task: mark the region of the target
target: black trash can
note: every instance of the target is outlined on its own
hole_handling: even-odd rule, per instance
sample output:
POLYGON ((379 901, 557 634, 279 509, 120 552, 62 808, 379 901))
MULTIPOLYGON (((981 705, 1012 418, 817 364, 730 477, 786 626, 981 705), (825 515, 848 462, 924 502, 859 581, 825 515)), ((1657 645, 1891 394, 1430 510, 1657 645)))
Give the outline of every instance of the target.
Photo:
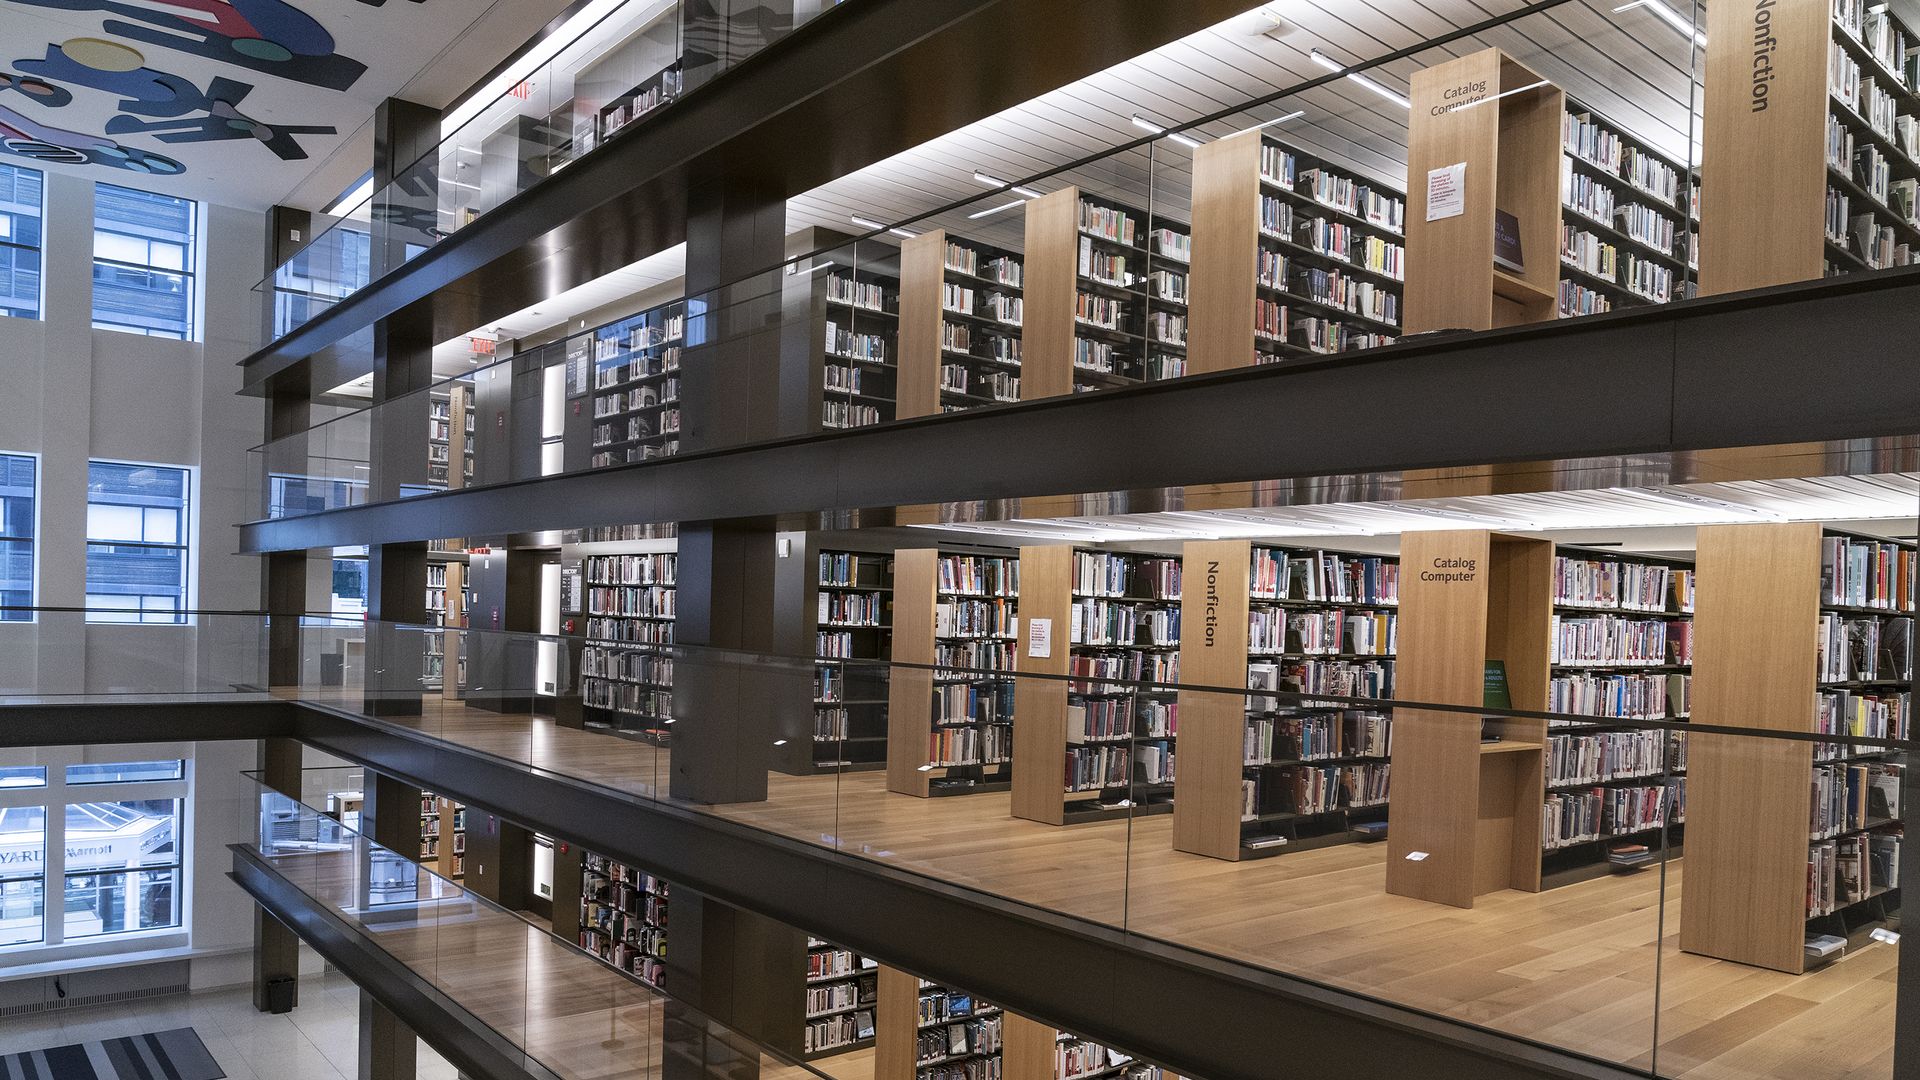
POLYGON ((295 1006, 297 981, 292 977, 280 977, 268 980, 266 988, 267 1012, 274 1014, 285 1014, 291 1012, 295 1006))

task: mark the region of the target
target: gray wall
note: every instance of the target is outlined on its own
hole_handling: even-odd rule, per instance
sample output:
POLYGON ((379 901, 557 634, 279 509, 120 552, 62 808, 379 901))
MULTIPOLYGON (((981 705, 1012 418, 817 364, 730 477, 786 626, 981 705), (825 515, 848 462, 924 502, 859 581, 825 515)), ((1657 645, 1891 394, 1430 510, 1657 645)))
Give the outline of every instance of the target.
MULTIPOLYGON (((44 320, 0 319, 0 451, 39 455, 38 605, 78 606, 84 603, 86 472, 90 457, 193 467, 198 507, 193 605, 203 609, 257 610, 261 605, 259 559, 235 553, 234 524, 259 516, 248 450, 261 441, 265 406, 257 399, 236 396, 242 380, 237 363, 257 347, 264 226, 262 215, 219 206, 203 206, 202 345, 91 329, 92 180, 49 170, 46 175, 44 320)), ((0 689, 59 691, 179 688, 183 668, 205 683, 222 684, 253 671, 260 635, 242 620, 208 619, 193 627, 83 626, 76 617, 47 618, 37 627, 0 626, 0 689)))

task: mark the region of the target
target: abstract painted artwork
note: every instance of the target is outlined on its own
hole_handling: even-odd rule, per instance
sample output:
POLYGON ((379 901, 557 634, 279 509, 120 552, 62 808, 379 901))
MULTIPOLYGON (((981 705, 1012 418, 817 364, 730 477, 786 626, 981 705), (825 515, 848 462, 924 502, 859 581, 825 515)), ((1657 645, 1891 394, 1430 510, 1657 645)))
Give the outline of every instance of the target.
MULTIPOLYGON (((2 44, 27 55, 0 56, 0 112, 0 152, 38 160, 166 175, 185 173, 186 165, 171 156, 123 144, 121 138, 141 135, 168 145, 253 142, 282 162, 308 158, 299 136, 337 134, 334 125, 266 121, 242 108, 261 80, 281 80, 314 90, 346 92, 367 72, 367 65, 336 50, 335 38, 315 16, 282 0, 0 0, 0 18, 11 8, 100 16, 101 33, 40 44, 2 44), (62 123, 59 112, 85 99, 96 105, 109 98, 112 110, 98 131, 73 130, 79 123, 62 123), (173 70, 186 57, 201 61, 188 69, 228 69, 199 81, 173 70)), ((383 8, 390 0, 356 0, 359 8, 383 8)))

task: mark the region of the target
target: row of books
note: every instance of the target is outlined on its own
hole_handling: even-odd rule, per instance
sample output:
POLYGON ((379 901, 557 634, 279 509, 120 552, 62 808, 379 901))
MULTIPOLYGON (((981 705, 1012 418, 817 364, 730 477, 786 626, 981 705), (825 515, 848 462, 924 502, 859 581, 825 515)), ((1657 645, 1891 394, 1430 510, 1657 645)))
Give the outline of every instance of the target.
POLYGON ((670 716, 673 704, 673 695, 670 689, 607 680, 595 679, 582 681, 582 702, 587 707, 622 713, 636 717, 662 719, 670 716))
POLYGON ((862 1006, 872 1007, 874 996, 870 993, 863 994, 860 980, 854 980, 807 987, 805 991, 805 1014, 809 1019, 862 1006))
MULTIPOLYGON (((1641 719, 1683 718, 1689 715, 1690 675, 1681 673, 1665 674, 1641 674, 1619 673, 1603 675, 1581 672, 1554 674, 1549 683, 1548 711, 1598 717, 1641 719)), ((1574 723, 1570 721, 1554 721, 1554 725, 1574 723)))
POLYGON ((817 620, 823 625, 858 626, 880 626, 884 621, 890 606, 889 598, 881 592, 837 592, 823 591, 817 594, 817 620))
POLYGON ((1589 113, 1570 111, 1563 115, 1563 149, 1669 204, 1676 203, 1679 193, 1679 171, 1664 161, 1627 142, 1589 113))
POLYGON ((1906 739, 1910 737, 1911 706, 1909 693, 1905 691, 1864 693, 1844 690, 1819 691, 1816 697, 1816 730, 1821 733, 1866 738, 1906 739))
POLYGON ((1019 258, 1009 255, 990 258, 983 264, 978 251, 949 239, 946 243, 943 259, 945 268, 963 274, 995 281, 1016 288, 1023 284, 1023 268, 1019 258))
POLYGON ((1913 619, 1906 616, 1875 616, 1853 617, 1824 611, 1817 619, 1816 665, 1819 681, 1828 683, 1885 680, 1903 680, 1911 678, 1913 661, 1913 619))
POLYGON ((968 555, 940 555, 937 564, 937 591, 944 593, 1005 597, 1017 597, 1019 590, 1019 559, 1011 557, 968 555))
POLYGON ((1657 564, 1556 554, 1553 573, 1553 604, 1560 605, 1617 609, 1629 611, 1690 613, 1693 609, 1694 571, 1657 564))
POLYGON ((1134 701, 1118 697, 1093 697, 1070 703, 1067 710, 1066 739, 1069 744, 1081 744, 1091 742, 1128 741, 1136 735, 1134 701))
POLYGON ((1080 744, 1067 747, 1065 757, 1065 792, 1072 793, 1128 787, 1130 783, 1171 784, 1174 776, 1174 749, 1172 743, 1150 742, 1130 746, 1123 744, 1080 744))
POLYGON ((1832 914, 1842 909, 1899 887, 1899 864, 1902 835, 1896 831, 1838 838, 1813 844, 1809 846, 1806 915, 1810 918, 1832 914))
MULTIPOLYGON (((610 389, 630 383, 644 380, 679 371, 682 349, 676 345, 659 350, 643 353, 621 363, 608 363, 596 368, 594 375, 594 389, 599 390, 610 389)), ((617 350, 612 350, 609 355, 620 355, 617 350)))
POLYGON ((658 324, 643 322, 623 330, 618 327, 609 328, 594 340, 594 360, 598 363, 620 359, 624 354, 652 349, 658 346, 681 340, 684 335, 684 315, 677 314, 664 317, 658 324))
POLYGON ((1260 152, 1260 177, 1264 181, 1308 197, 1321 204, 1362 219, 1381 228, 1395 232, 1404 231, 1404 201, 1398 194, 1332 171, 1322 166, 1297 171, 1298 162, 1294 154, 1283 147, 1270 142, 1263 142, 1260 152))
MULTIPOLYGON (((1175 683, 1179 676, 1179 655, 1177 651, 1109 648, 1099 653, 1077 653, 1069 658, 1069 674, 1077 679, 1109 680, 1131 682, 1175 683)), ((1096 692, 1075 686, 1078 692, 1096 692)))
POLYGON ((934 637, 943 639, 964 638, 1009 638, 1013 636, 1015 625, 1015 606, 1013 600, 996 597, 989 599, 963 598, 944 599, 937 602, 934 611, 934 637))
POLYGON ((1249 583, 1250 594, 1254 599, 1313 601, 1375 605, 1397 605, 1399 562, 1392 558, 1317 551, 1297 551, 1257 546, 1252 548, 1249 583))
POLYGON ((674 626, 672 622, 657 620, 641 620, 614 616, 588 618, 584 625, 586 638, 590 640, 612 643, 666 645, 674 642, 674 626))
POLYGON ((1611 310, 1612 302, 1608 296, 1573 280, 1562 278, 1557 286, 1557 315, 1564 318, 1604 313, 1611 310))
POLYGON ((1867 829, 1901 818, 1900 785, 1904 776, 1904 766, 1884 763, 1865 764, 1818 764, 1812 769, 1809 836, 1813 840, 1831 838, 1842 833, 1867 829))
POLYGON ((1397 651, 1397 613, 1392 611, 1350 612, 1337 607, 1326 610, 1302 611, 1268 608, 1255 608, 1249 612, 1248 649, 1250 654, 1301 653, 1306 654, 1343 654, 1390 656, 1397 651))
POLYGON ((1257 716, 1248 718, 1244 742, 1244 765, 1257 766, 1280 762, 1323 760, 1353 757, 1388 757, 1391 749, 1391 722, 1382 714, 1352 710, 1299 715, 1257 716))
POLYGON ((863 585, 869 578, 884 580, 891 575, 891 560, 882 556, 841 552, 822 552, 819 556, 818 585, 832 587, 854 587, 863 585))
POLYGON ((1669 766, 1669 743, 1667 732, 1652 730, 1575 735, 1550 735, 1547 740, 1546 779, 1550 786, 1601 782, 1658 776, 1669 766))
POLYGON ((1676 824, 1684 819, 1684 778, 1674 778, 1664 786, 1659 784, 1550 793, 1545 800, 1542 819, 1542 847, 1548 850, 1663 827, 1668 823, 1670 809, 1676 824))
POLYGON ((670 619, 675 617, 677 592, 676 587, 663 585, 629 586, 594 585, 587 588, 588 614, 597 616, 602 615, 670 619))
POLYGON ((1292 766, 1263 772, 1242 780, 1242 821, 1275 815, 1311 815, 1386 805, 1390 794, 1390 764, 1380 763, 1348 766, 1292 766))
POLYGON ((982 683, 948 683, 934 687, 933 722, 937 725, 984 724, 1008 724, 1012 722, 1014 693, 1012 681, 982 683))
POLYGON ((583 570, 587 582, 592 585, 651 585, 674 586, 677 575, 677 556, 672 553, 588 556, 584 561, 583 570))
POLYGON ((857 359, 883 364, 888 363, 887 342, 881 334, 868 332, 856 332, 830 319, 825 325, 824 342, 826 355, 849 359, 857 359))
POLYGON ((1828 605, 1867 607, 1896 611, 1914 610, 1916 554, 1912 548, 1891 542, 1840 536, 1824 536, 1821 542, 1821 602, 1828 605))
POLYGON ((829 300, 850 306, 880 312, 888 311, 888 298, 884 289, 878 282, 870 280, 857 280, 850 275, 830 274, 827 278, 827 295, 829 300))
POLYGON ((861 655, 855 643, 854 636, 850 631, 819 631, 816 637, 816 656, 825 659, 862 659, 861 655))
POLYGON ((855 1011, 807 1021, 803 1031, 803 1049, 808 1054, 814 1054, 855 1044, 874 1037, 873 1009, 859 1009, 855 1011))
POLYGON ((674 661, 670 655, 608 648, 598 644, 588 644, 582 648, 580 674, 592 678, 606 678, 629 682, 645 683, 661 687, 672 687, 674 661))
MULTIPOLYGON (((1337 660, 1306 659, 1277 663, 1249 663, 1249 689, 1362 698, 1392 698, 1393 692, 1394 660, 1337 660)), ((1256 695, 1250 701, 1249 708, 1270 709, 1278 704, 1270 699, 1264 701, 1256 695)))
MULTIPOLYGON (((1002 1017, 997 1014, 943 1024, 930 1030, 922 1029, 916 1035, 916 1069, 946 1064, 960 1059, 985 1055, 999 1055, 1002 1037, 1002 1017)), ((960 1073, 964 1076, 998 1076, 997 1069, 972 1074, 960 1073)))
POLYGON ((655 383, 649 383, 609 394, 594 397, 593 415, 595 419, 604 419, 643 409, 655 408, 678 402, 680 381, 676 375, 655 383))
POLYGON ((876 405, 858 404, 830 400, 822 403, 822 426, 829 429, 848 429, 879 424, 885 419, 876 405))
POLYGON ((602 448, 664 435, 676 434, 680 431, 681 415, 677 408, 672 408, 653 418, 638 416, 631 417, 623 424, 595 424, 590 433, 590 447, 602 448))
POLYGON ((1132 556, 1108 552, 1076 551, 1073 557, 1073 593, 1082 596, 1124 597, 1131 596, 1171 600, 1180 600, 1182 563, 1178 558, 1132 556))
POLYGON ((1070 612, 1070 642, 1076 645, 1179 645, 1181 614, 1179 607, 1156 603, 1119 601, 1100 597, 1080 597, 1073 601, 1070 612))
POLYGON ((1689 620, 1654 618, 1632 618, 1610 615, 1578 616, 1555 614, 1550 618, 1551 663, 1564 666, 1635 666, 1686 665, 1691 663, 1692 625, 1689 620))

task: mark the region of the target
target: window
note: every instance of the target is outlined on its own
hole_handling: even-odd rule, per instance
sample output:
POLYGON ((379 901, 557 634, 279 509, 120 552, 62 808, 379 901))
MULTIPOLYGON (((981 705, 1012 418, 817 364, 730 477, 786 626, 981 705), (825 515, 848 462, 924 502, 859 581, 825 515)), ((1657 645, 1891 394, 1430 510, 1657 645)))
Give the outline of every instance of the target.
POLYGON ((42 309, 42 228, 44 183, 40 171, 0 163, 0 315, 39 319, 42 309))
POLYGON ((34 597, 35 567, 34 537, 36 528, 37 462, 32 456, 0 454, 0 621, 32 621, 34 597))
POLYGON ((0 950, 12 946, 58 947, 65 945, 98 948, 99 939, 133 932, 184 928, 184 809, 187 792, 185 761, 178 760, 72 764, 64 768, 0 764, 0 950))
POLYGON ((194 307, 195 242, 197 205, 191 201, 98 183, 95 191, 93 324, 95 328, 185 340, 195 340, 194 307))
POLYGON ((89 464, 86 576, 86 603, 89 621, 119 622, 184 623, 189 593, 190 475, 184 468, 96 461, 89 464))

